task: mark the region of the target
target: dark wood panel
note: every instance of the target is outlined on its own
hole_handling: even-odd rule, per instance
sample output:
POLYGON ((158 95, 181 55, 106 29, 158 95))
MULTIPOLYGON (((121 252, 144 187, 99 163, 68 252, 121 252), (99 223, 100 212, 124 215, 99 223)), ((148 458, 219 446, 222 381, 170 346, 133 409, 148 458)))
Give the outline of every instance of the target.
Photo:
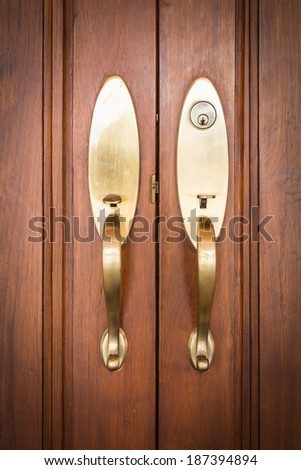
MULTIPOLYGON (((119 449, 154 448, 155 442, 155 249, 150 240, 144 243, 134 243, 129 241, 123 251, 123 304, 121 324, 126 333, 129 344, 128 356, 123 370, 111 374, 102 363, 99 350, 101 338, 107 324, 101 267, 101 243, 97 237, 93 243, 74 243, 68 271, 67 288, 71 275, 74 279, 69 288, 65 322, 66 361, 65 366, 65 448, 119 449)), ((67 69, 66 74, 73 74, 73 97, 71 87, 67 88, 67 100, 73 104, 73 117, 69 114, 66 124, 68 133, 72 132, 72 144, 68 144, 70 162, 66 168, 73 177, 66 189, 69 201, 73 183, 73 214, 80 217, 81 236, 88 233, 88 216, 92 215, 90 206, 88 188, 88 143, 90 126, 94 104, 101 85, 108 76, 115 74, 122 75, 132 95, 137 115, 140 138, 141 160, 141 177, 137 213, 152 221, 155 214, 155 208, 150 199, 150 175, 155 172, 155 49, 156 14, 154 1, 96 1, 74 2, 73 69, 67 69)))
POLYGON ((260 169, 260 216, 273 215, 273 219, 267 227, 275 242, 268 242, 261 237, 260 245, 260 448, 287 449, 301 449, 301 377, 300 344, 301 318, 300 314, 301 296, 300 220, 301 186, 300 141, 301 129, 300 113, 301 103, 301 34, 300 30, 301 16, 301 3, 297 0, 264 0, 259 2, 259 135, 260 169))
POLYGON ((0 360, 1 368, 0 427, 0 448, 5 449, 37 449, 42 447, 42 243, 29 243, 26 237, 40 235, 31 233, 28 227, 29 218, 43 215, 42 198, 42 59, 42 42, 43 6, 40 1, 27 2, 7 0, 1 2, 0 10, 1 26, 0 56, 1 110, 0 136, 1 146, 1 171, 0 175, 1 195, 1 227, 0 236, 1 256, 0 287, 1 297, 0 360))
MULTIPOLYGON (((237 88, 237 92, 241 91, 241 99, 236 101, 236 120, 241 119, 243 124, 241 128, 241 134, 236 136, 235 140, 237 147, 240 143, 243 154, 242 170, 242 185, 240 189, 242 193, 243 205, 242 215, 246 220, 250 221, 252 217, 252 206, 258 206, 258 88, 258 8, 257 1, 249 0, 243 2, 237 0, 236 35, 236 70, 242 86, 237 88)), ((252 243, 250 225, 244 225, 241 229, 240 233, 248 234, 248 239, 241 246, 242 265, 241 274, 241 293, 243 305, 242 328, 243 333, 242 356, 243 366, 242 389, 243 402, 242 407, 242 449, 258 449, 258 443, 258 305, 258 243, 252 243)))
MULTIPOLYGON (((165 242, 168 231, 165 225, 161 224, 160 233, 160 363, 159 416, 159 446, 164 449, 237 448, 241 446, 241 382, 242 376, 241 349, 240 246, 227 239, 218 246, 218 260, 216 293, 212 312, 211 329, 217 345, 214 360, 208 372, 201 375, 190 366, 187 350, 188 338, 197 320, 197 262, 196 253, 188 240, 179 244, 165 242)), ((225 221, 225 227, 234 215, 240 214, 241 196, 240 151, 240 131, 235 129, 243 124, 240 115, 235 120, 234 109, 241 109, 241 91, 235 97, 239 75, 236 70, 235 21, 236 6, 234 1, 197 1, 185 2, 178 0, 171 2, 160 1, 160 211, 162 216, 169 217, 180 214, 177 194, 176 171, 176 148, 178 127, 181 109, 185 95, 193 80, 202 76, 210 78, 219 93, 223 105, 228 132, 230 165, 229 193, 225 221)), ((243 17, 241 11, 237 20, 243 17)))
POLYGON ((62 223, 55 221, 55 217, 60 217, 65 214, 63 195, 64 170, 63 147, 65 140, 63 136, 64 103, 63 84, 63 59, 65 55, 63 37, 64 10, 68 3, 57 0, 51 1, 46 0, 44 4, 44 78, 44 111, 43 115, 44 149, 44 173, 43 177, 44 193, 44 212, 47 217, 46 228, 51 235, 44 244, 43 265, 43 301, 44 305, 43 340, 43 449, 62 449, 62 421, 62 395, 63 333, 63 277, 64 227, 62 223), (55 211, 55 215, 51 215, 53 210, 55 211))
MULTIPOLYGON (((246 4, 246 23, 248 30, 248 36, 246 46, 246 61, 248 73, 246 78, 247 86, 245 93, 245 125, 247 129, 244 138, 244 146, 248 159, 244 167, 244 175, 250 182, 244 185, 244 197, 247 202, 248 210, 247 216, 249 221, 252 221, 252 207, 259 207, 259 190, 258 181, 259 177, 258 154, 258 92, 258 43, 259 39, 258 30, 258 0, 249 0, 246 4)), ((250 314, 249 320, 250 336, 249 350, 250 362, 250 408, 251 412, 250 427, 250 438, 249 447, 252 449, 258 449, 259 445, 259 278, 258 274, 259 264, 259 244, 250 237, 248 244, 249 270, 248 286, 249 296, 244 295, 244 300, 247 301, 250 314)), ((252 227, 248 234, 252 235, 252 227)))

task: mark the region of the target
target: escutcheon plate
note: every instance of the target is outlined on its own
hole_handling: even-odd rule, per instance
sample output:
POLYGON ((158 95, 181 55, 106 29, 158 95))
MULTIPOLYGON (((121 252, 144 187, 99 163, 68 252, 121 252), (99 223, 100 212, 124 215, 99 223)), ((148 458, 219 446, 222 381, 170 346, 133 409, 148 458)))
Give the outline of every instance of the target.
POLYGON ((102 238, 104 219, 117 211, 120 215, 120 230, 122 242, 124 242, 130 230, 135 213, 139 186, 139 167, 140 163, 139 150, 139 140, 135 110, 131 96, 125 83, 120 76, 112 76, 106 80, 100 91, 96 101, 91 124, 89 144, 89 188, 91 204, 95 223, 98 233, 102 238), (120 203, 111 206, 102 200, 109 195, 119 195, 121 199, 120 203))
POLYGON ((214 226, 216 238, 219 236, 224 217, 227 199, 228 183, 228 147, 225 121, 222 106, 218 95, 211 81, 206 78, 199 78, 193 83, 186 96, 182 110, 179 128, 177 154, 177 176, 179 201, 186 230, 193 245, 197 249, 196 232, 196 222, 201 216, 210 218, 214 226), (201 102, 210 103, 216 112, 216 118, 212 125, 206 128, 197 128, 191 121, 191 111, 196 104, 201 102), (206 196, 206 208, 200 208, 201 195, 206 196))

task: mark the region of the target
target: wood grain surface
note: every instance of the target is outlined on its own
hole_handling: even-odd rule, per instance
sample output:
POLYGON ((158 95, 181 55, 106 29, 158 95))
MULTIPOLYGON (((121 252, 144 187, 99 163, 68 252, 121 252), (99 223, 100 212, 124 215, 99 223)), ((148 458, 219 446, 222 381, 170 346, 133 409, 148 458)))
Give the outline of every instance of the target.
POLYGON ((300 312, 301 296, 300 220, 301 182, 300 147, 301 123, 300 119, 301 97, 301 34, 300 30, 301 14, 301 4, 298 0, 278 1, 259 1, 259 156, 260 218, 270 215, 275 216, 267 228, 275 242, 268 242, 261 238, 260 245, 260 448, 271 449, 301 449, 301 377, 300 344, 301 318, 300 312))
POLYGON ((68 2, 46 0, 44 4, 44 11, 43 34, 44 39, 43 66, 43 95, 44 105, 43 114, 44 160, 43 187, 44 213, 47 218, 46 228, 51 235, 44 244, 43 263, 43 449, 61 449, 63 441, 63 362, 64 296, 65 274, 64 251, 69 245, 64 245, 65 227, 59 220, 62 216, 67 215, 65 194, 69 175, 65 163, 67 136, 65 122, 68 118, 68 111, 65 101, 66 76, 70 76, 66 73, 65 49, 68 42, 63 40, 65 29, 67 25, 68 2))
MULTIPOLYGON (((241 347, 240 247, 227 239, 217 247, 217 283, 210 327, 217 347, 210 370, 203 374, 196 372, 190 365, 187 349, 189 335, 197 323, 197 259, 195 250, 187 239, 181 243, 166 242, 168 230, 163 223, 160 227, 160 297, 159 368, 159 447, 163 449, 231 449, 241 447, 241 382, 242 378, 241 347)), ((228 133, 230 174, 229 191, 225 221, 226 227, 230 218, 240 213, 240 190, 239 141, 234 142, 235 126, 241 125, 238 117, 234 115, 235 104, 236 50, 235 46, 236 18, 235 2, 230 0, 184 2, 178 0, 171 2, 160 1, 160 144, 160 214, 166 218, 180 214, 177 192, 176 167, 176 150, 178 127, 183 100, 193 80, 199 77, 208 77, 213 83, 220 96, 224 111, 228 133)))
POLYGON ((2 0, 0 6, 1 29, 0 54, 1 151, 0 310, 0 449, 235 449, 244 448, 301 449, 300 288, 300 199, 301 5, 299 0, 65 0, 2 0), (197 77, 209 77, 221 97, 228 133, 230 174, 225 226, 229 232, 229 220, 239 214, 251 219, 251 206, 260 206, 259 219, 275 216, 266 227, 274 242, 260 238, 240 245, 227 238, 217 246, 217 282, 210 327, 217 347, 210 371, 200 375, 190 365, 187 348, 189 336, 197 321, 197 257, 189 240, 175 244, 165 240, 171 233, 166 223, 159 223, 159 264, 156 260, 153 221, 157 210, 164 219, 180 215, 176 174, 176 146, 182 103, 191 84, 197 77), (142 244, 129 240, 122 250, 123 275, 121 324, 130 345, 124 369, 110 374, 102 363, 99 347, 107 322, 103 287, 101 243, 94 229, 94 241, 64 243, 65 226, 54 217, 67 216, 71 234, 90 235, 92 217, 88 187, 88 142, 93 109, 99 90, 107 77, 120 74, 128 85, 136 110, 140 140, 141 168, 137 213, 149 222, 148 240, 142 244), (46 228, 53 238, 44 243, 28 243, 30 217, 46 215, 46 228), (156 169, 156 152, 160 181, 159 210, 151 203, 150 184, 156 169), (159 309, 156 313, 156 297, 159 293, 159 309), (158 135, 155 113, 159 112, 158 135))
POLYGON ((0 449, 39 449, 42 445, 42 244, 27 242, 28 236, 38 236, 28 229, 29 218, 43 215, 42 166, 43 159, 42 130, 42 51, 43 39, 42 35, 43 13, 42 3, 38 1, 25 2, 14 0, 1 1, 0 16, 2 25, 0 47, 1 121, 0 125, 1 159, 0 183, 1 187, 1 219, 0 242, 1 257, 0 286, 0 375, 1 379, 0 412, 0 449))
MULTIPOLYGON (((143 243, 128 242, 122 250, 123 302, 120 324, 126 333, 129 345, 127 360, 122 370, 114 373, 109 372, 102 362, 99 348, 101 339, 107 324, 101 265, 101 243, 95 232, 95 241, 91 243, 74 242, 67 266, 67 278, 68 299, 65 309, 65 337, 64 444, 65 448, 104 449, 150 449, 155 447, 156 392, 155 371, 155 245, 149 240, 143 243)), ((137 116, 140 141, 141 161, 140 186, 137 209, 137 214, 145 217, 151 222, 155 215, 155 206, 151 204, 150 191, 150 177, 155 171, 155 50, 156 16, 155 1, 100 1, 96 0, 85 2, 75 1, 73 8, 73 24, 70 20, 66 33, 68 42, 72 50, 68 50, 66 73, 73 77, 71 85, 67 85, 65 98, 70 114, 66 122, 66 131, 68 135, 67 167, 72 177, 66 189, 72 204, 71 215, 79 217, 81 236, 88 233, 88 216, 92 216, 88 188, 88 142, 93 109, 99 91, 106 78, 116 74, 122 76, 131 92, 137 116)))

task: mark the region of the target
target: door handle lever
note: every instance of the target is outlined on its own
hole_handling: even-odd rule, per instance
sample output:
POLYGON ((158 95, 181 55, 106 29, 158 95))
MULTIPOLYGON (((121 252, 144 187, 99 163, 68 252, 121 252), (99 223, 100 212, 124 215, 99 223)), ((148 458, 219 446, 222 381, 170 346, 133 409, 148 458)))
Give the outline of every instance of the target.
POLYGON ((228 188, 228 148, 226 126, 222 106, 218 95, 211 81, 206 78, 198 78, 192 85, 185 98, 182 110, 178 134, 177 165, 178 193, 181 210, 186 230, 193 245, 197 252, 198 276, 198 294, 197 325, 190 335, 188 345, 189 358, 194 368, 201 372, 208 370, 214 354, 214 340, 209 328, 210 319, 215 288, 216 270, 216 244, 215 239, 219 236, 224 217, 226 205, 228 188))
MULTIPOLYGON (((124 332, 120 327, 121 287, 121 245, 120 222, 119 215, 115 213, 107 216, 105 220, 102 237, 103 251, 102 261, 103 267, 103 276, 107 315, 108 327, 105 331, 101 343, 101 350, 105 364, 110 371, 114 371, 120 369, 125 360, 127 349, 127 340, 124 332)), ((112 198, 109 198, 110 202, 112 205, 112 198)))
POLYGON ((128 236, 135 213, 138 195, 140 158, 138 130, 134 107, 130 93, 123 79, 118 76, 112 76, 107 79, 100 91, 95 104, 91 126, 89 144, 89 183, 90 199, 96 228, 102 241, 102 261, 103 281, 107 318, 107 328, 102 336, 100 349, 104 363, 108 370, 113 371, 120 370, 125 361, 128 347, 126 335, 120 326, 121 318, 122 278, 121 249, 128 236))
POLYGON ((214 351, 214 342, 213 337, 209 329, 210 317, 215 287, 216 271, 216 254, 214 226, 209 218, 200 217, 197 223, 197 252, 198 274, 198 294, 197 298, 198 310, 198 317, 197 326, 191 333, 189 341, 189 354, 191 362, 195 369, 201 372, 206 371, 211 363, 214 351))

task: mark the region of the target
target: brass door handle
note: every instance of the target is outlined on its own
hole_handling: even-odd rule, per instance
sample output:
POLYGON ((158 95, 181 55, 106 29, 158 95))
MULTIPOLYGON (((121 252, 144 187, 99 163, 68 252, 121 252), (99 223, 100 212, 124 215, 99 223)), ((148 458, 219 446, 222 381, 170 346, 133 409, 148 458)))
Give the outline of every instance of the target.
POLYGON ((102 241, 102 259, 104 294, 106 306, 108 327, 103 334, 100 346, 100 350, 104 363, 108 370, 113 371, 120 370, 125 361, 128 347, 126 335, 120 325, 121 321, 121 302, 122 280, 121 249, 128 236, 135 213, 139 186, 139 169, 140 161, 138 132, 135 112, 130 93, 123 79, 118 76, 111 76, 104 84, 100 91, 95 104, 91 126, 89 144, 89 184, 90 198, 95 224, 99 235, 102 241))
POLYGON ((111 371, 118 370, 124 362, 127 350, 127 340, 124 332, 120 327, 121 289, 121 249, 120 226, 120 219, 118 214, 112 214, 105 218, 102 238, 103 248, 102 265, 103 263, 103 277, 106 303, 108 327, 103 336, 101 345, 104 361, 107 367, 111 371))
POLYGON ((198 274, 198 297, 197 301, 198 307, 198 321, 197 326, 190 335, 189 344, 189 354, 193 367, 201 372, 206 371, 211 363, 214 351, 214 342, 213 337, 209 329, 210 317, 215 287, 216 271, 216 253, 214 227, 209 218, 201 217, 197 222, 197 252, 198 274))
POLYGON ((222 106, 217 93, 211 81, 205 78, 198 78, 192 85, 187 94, 183 105, 179 127, 177 157, 177 172, 179 200, 186 230, 191 241, 197 252, 198 274, 198 300, 197 325, 190 335, 188 345, 188 352, 190 360, 194 368, 201 372, 208 370, 214 354, 214 340, 209 328, 210 318, 214 295, 216 274, 216 252, 215 237, 219 236, 224 217, 227 199, 228 185, 228 149, 226 127, 222 106))

